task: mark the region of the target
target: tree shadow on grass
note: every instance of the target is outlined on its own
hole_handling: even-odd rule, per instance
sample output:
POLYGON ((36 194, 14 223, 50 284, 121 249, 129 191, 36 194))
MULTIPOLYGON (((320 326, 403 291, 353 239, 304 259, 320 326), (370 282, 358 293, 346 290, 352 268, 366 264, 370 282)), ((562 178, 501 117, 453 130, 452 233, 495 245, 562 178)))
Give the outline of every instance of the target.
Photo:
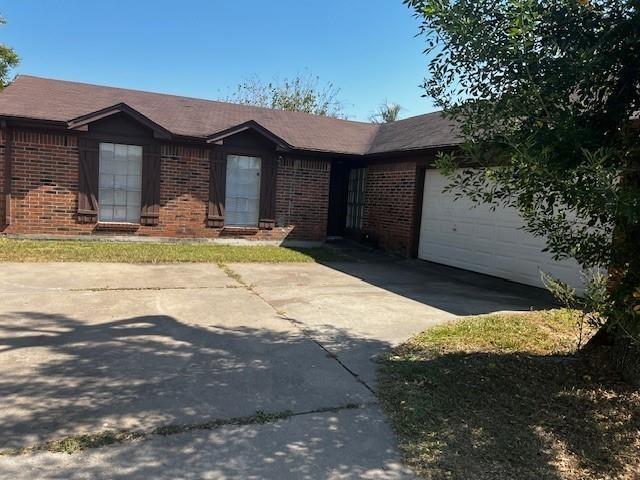
POLYGON ((409 463, 428 478, 529 478, 534 479, 633 478, 640 470, 640 392, 622 383, 611 372, 594 368, 580 358, 482 353, 453 353, 426 359, 414 359, 408 354, 392 358, 381 367, 380 393, 386 410, 390 415, 399 434, 401 447, 409 463))

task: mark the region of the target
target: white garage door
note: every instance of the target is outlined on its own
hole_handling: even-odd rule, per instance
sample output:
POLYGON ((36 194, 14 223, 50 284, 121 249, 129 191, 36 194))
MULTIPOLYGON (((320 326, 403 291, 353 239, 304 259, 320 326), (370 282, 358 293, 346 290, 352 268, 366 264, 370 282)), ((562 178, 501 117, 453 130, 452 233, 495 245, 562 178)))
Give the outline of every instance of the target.
POLYGON ((578 264, 573 261, 553 261, 550 255, 541 251, 544 246, 544 241, 519 228, 524 223, 515 209, 498 208, 493 212, 486 204, 471 208, 474 203, 463 197, 454 202, 454 195, 450 193, 441 193, 449 181, 436 170, 426 170, 419 248, 419 258, 426 260, 487 274, 530 285, 541 286, 540 271, 546 272, 561 280, 579 288, 581 284, 581 276, 578 264))

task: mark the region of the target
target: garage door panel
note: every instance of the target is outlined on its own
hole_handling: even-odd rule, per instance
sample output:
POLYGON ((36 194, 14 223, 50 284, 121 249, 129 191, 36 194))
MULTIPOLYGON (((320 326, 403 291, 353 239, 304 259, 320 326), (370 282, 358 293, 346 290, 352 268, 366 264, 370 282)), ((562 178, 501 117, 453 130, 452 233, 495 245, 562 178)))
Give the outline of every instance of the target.
POLYGON ((478 238, 484 239, 492 241, 495 241, 495 229, 490 225, 483 223, 477 225, 476 235, 477 233, 478 238))
POLYGON ((510 227, 501 225, 496 227, 497 233, 497 241, 506 243, 511 244, 520 240, 517 234, 518 233, 515 226, 510 227))
POLYGON ((435 246, 434 258, 441 259, 443 264, 448 259, 450 259, 458 265, 464 265, 471 264, 480 265, 477 261, 477 259, 473 251, 466 249, 443 244, 435 246))
POLYGON ((517 271, 523 271, 527 272, 529 271, 534 272, 538 272, 538 275, 540 270, 545 268, 545 265, 538 261, 532 260, 525 258, 516 259, 514 263, 517 268, 517 271))
POLYGON ((470 236, 474 235, 475 231, 473 222, 467 222, 461 221, 459 222, 452 223, 452 229, 456 234, 461 235, 466 235, 470 236))
POLYGON ((512 266, 514 262, 513 256, 509 256, 495 255, 493 258, 494 267, 497 272, 501 272, 504 274, 508 273, 512 266))
POLYGON ((526 284, 541 286, 540 269, 578 288, 581 283, 580 269, 575 261, 554 261, 549 253, 540 251, 545 247, 544 239, 535 237, 522 229, 523 222, 517 211, 512 208, 497 208, 493 211, 488 205, 482 205, 472 208, 474 204, 464 197, 454 201, 455 195, 441 192, 447 186, 447 179, 435 170, 428 170, 425 176, 425 181, 419 249, 419 258, 504 278, 526 284))
MULTIPOLYGON (((453 229, 454 224, 450 221, 445 218, 444 218, 438 221, 438 231, 439 231, 441 235, 446 235, 450 233, 453 229)), ((445 215, 449 216, 449 217, 453 215, 451 214, 445 213, 445 215)))
POLYGON ((478 238, 476 238, 475 244, 475 248, 474 250, 481 254, 484 254, 493 256, 494 246, 494 242, 478 238))
POLYGON ((484 267, 490 265, 492 262, 492 255, 489 253, 474 252, 474 254, 469 256, 470 263, 475 263, 476 265, 484 267))
POLYGON ((509 241, 518 245, 525 249, 529 247, 535 250, 536 256, 543 249, 545 245, 545 241, 541 238, 532 236, 531 234, 522 229, 521 230, 521 225, 515 225, 511 227, 507 227, 511 230, 511 237, 509 237, 509 241))
POLYGON ((549 254, 542 253, 538 250, 533 248, 529 248, 528 250, 523 250, 523 259, 534 262, 538 265, 542 267, 547 267, 554 266, 557 264, 551 258, 549 254))

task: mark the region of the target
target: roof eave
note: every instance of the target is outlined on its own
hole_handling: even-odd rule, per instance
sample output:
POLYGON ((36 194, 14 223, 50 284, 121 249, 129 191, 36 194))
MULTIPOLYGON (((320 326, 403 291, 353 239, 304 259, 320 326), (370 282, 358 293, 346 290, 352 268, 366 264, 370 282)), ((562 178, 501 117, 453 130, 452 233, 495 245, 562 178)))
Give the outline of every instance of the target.
POLYGON ((44 128, 67 129, 67 122, 59 120, 50 120, 30 117, 11 115, 6 115, 0 114, 0 119, 6 124, 13 126, 17 126, 39 128, 44 128))
POLYGON ((451 148, 455 148, 460 146, 463 142, 446 142, 448 143, 443 143, 424 146, 407 148, 395 149, 376 151, 369 151, 362 155, 368 157, 385 156, 389 155, 406 154, 417 153, 429 151, 436 149, 451 148))
MULTIPOLYGON (((361 158, 376 158, 389 156, 424 152, 440 148, 456 148, 463 142, 452 143, 445 143, 413 148, 361 152, 353 151, 334 151, 304 147, 293 146, 254 121, 246 122, 205 137, 175 134, 156 124, 143 115, 127 106, 129 114, 136 113, 151 123, 164 133, 161 138, 169 140, 192 143, 202 143, 213 144, 229 136, 251 129, 255 130, 273 140, 280 150, 295 153, 329 156, 361 158)), ((54 128, 58 130, 65 130, 84 131, 83 123, 87 124, 115 113, 112 107, 84 115, 68 122, 66 121, 0 114, 0 120, 4 120, 10 125, 38 128, 54 128), (106 114, 105 110, 111 110, 110 114, 106 114)), ((120 106, 127 104, 116 104, 120 106)))

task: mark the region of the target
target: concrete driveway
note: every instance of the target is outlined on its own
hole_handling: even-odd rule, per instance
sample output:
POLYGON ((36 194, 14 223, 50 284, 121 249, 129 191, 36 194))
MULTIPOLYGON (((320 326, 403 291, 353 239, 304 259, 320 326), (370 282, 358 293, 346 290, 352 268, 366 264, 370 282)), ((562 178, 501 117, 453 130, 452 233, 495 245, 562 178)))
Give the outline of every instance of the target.
POLYGON ((45 453, 0 457, 0 478, 378 478, 382 479, 413 478, 410 471, 401 466, 393 435, 374 398, 376 358, 390 347, 436 323, 465 315, 543 306, 549 301, 540 291, 434 265, 366 255, 340 264, 233 264, 223 270, 214 265, 0 264, 0 449, 33 445, 75 434, 124 429, 149 433, 159 427, 197 425, 201 428, 165 436, 151 435, 135 441, 70 455, 45 453), (272 414, 283 419, 265 422, 272 414))

